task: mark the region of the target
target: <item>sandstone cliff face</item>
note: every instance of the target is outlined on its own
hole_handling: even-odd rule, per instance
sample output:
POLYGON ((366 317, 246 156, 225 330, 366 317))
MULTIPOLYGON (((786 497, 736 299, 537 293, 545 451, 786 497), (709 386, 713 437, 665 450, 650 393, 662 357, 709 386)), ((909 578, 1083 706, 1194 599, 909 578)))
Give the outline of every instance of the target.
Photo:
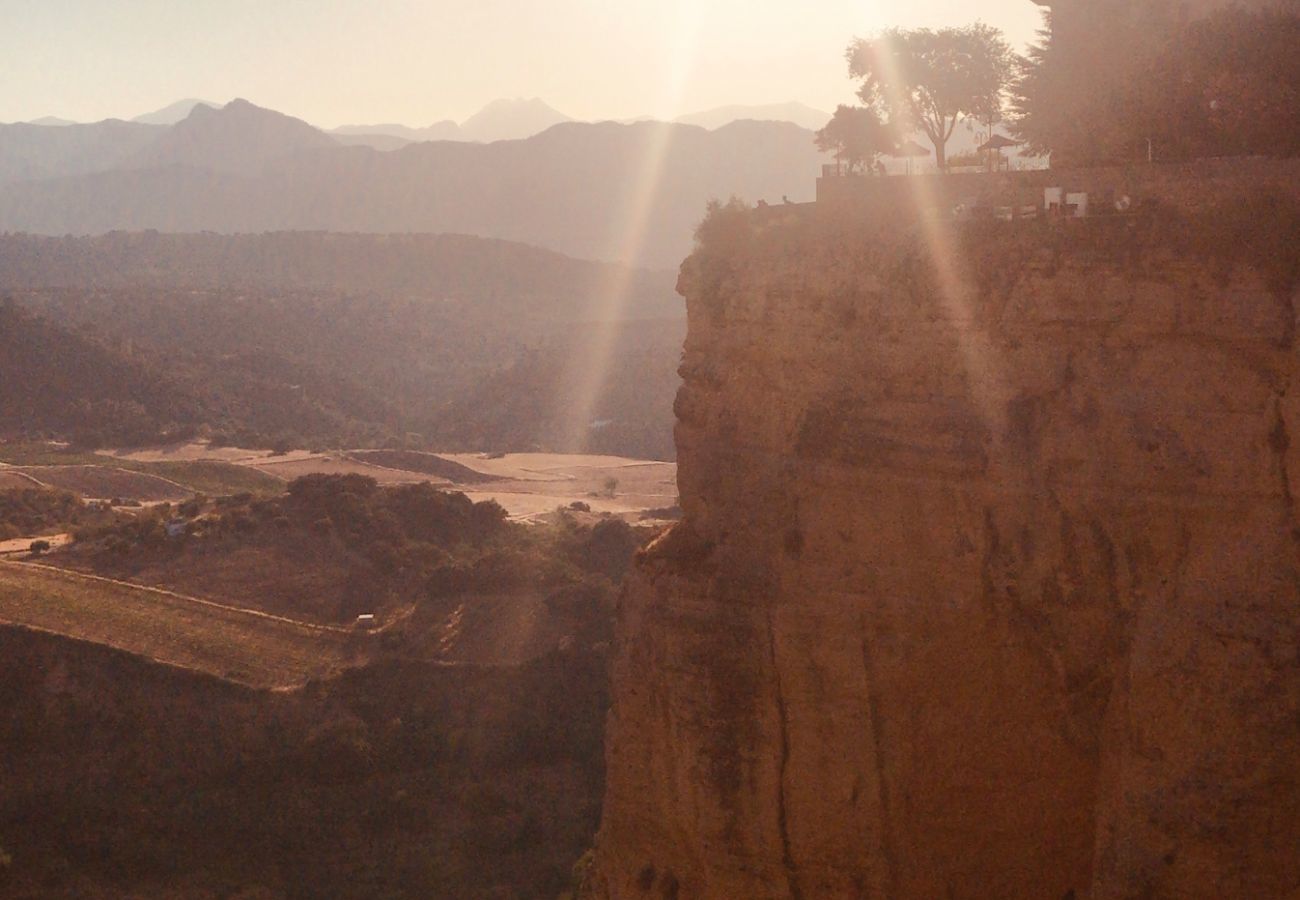
POLYGON ((690 314, 676 429, 684 521, 647 553, 623 601, 607 739, 607 796, 592 881, 597 896, 615 898, 967 898, 1300 897, 1300 546, 1291 485, 1300 484, 1300 385, 1296 384, 1294 285, 1255 268, 1161 250, 1161 241, 1134 224, 1090 223, 1075 230, 790 219, 776 215, 735 221, 684 264, 681 283, 690 314))

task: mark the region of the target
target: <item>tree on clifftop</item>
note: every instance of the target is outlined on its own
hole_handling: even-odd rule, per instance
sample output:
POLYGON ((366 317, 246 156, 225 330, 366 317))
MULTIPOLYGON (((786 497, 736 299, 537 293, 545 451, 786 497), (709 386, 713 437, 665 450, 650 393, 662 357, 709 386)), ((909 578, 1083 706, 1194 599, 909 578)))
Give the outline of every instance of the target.
POLYGON ((871 164, 879 154, 892 150, 894 145, 887 128, 873 109, 840 105, 827 125, 817 132, 815 138, 816 147, 823 152, 833 153, 837 161, 847 163, 849 173, 860 171, 871 164))
POLYGON ((1015 57, 998 29, 980 23, 958 28, 904 30, 891 28, 872 39, 855 39, 846 52, 851 77, 862 80, 858 93, 864 104, 897 126, 917 128, 925 133, 934 145, 939 169, 946 169, 946 144, 962 116, 978 117, 981 121, 995 120, 1002 106, 1002 96, 1013 74, 1015 57))

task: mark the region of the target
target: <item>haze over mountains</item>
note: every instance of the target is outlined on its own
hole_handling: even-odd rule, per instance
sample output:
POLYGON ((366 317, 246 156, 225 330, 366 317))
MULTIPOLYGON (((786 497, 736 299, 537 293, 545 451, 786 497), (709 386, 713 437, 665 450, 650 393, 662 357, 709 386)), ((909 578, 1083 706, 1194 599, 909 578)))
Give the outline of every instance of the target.
MULTIPOLYGON (((400 124, 350 125, 332 129, 331 134, 350 136, 378 136, 402 139, 407 142, 438 141, 442 140, 480 142, 523 139, 539 133, 556 124, 574 121, 538 98, 524 99, 495 100, 461 124, 447 119, 423 128, 414 128, 400 124)), ((378 149, 386 149, 383 145, 376 144, 378 149)))
MULTIPOLYGON (((389 150, 353 145, 297 119, 238 100, 218 109, 195 103, 186 118, 171 126, 116 121, 60 127, 0 125, 0 230, 53 234, 91 234, 117 230, 256 232, 279 230, 462 233, 534 244, 580 258, 616 260, 654 267, 674 267, 689 252, 693 231, 710 199, 738 196, 751 201, 810 200, 822 156, 814 149, 811 132, 789 122, 734 121, 712 131, 688 124, 560 122, 526 139, 476 143, 441 141, 412 144, 389 150)), ((522 107, 510 104, 490 108, 470 122, 484 133, 503 132, 522 107)), ((549 108, 526 101, 523 109, 536 125, 544 124, 549 108)))

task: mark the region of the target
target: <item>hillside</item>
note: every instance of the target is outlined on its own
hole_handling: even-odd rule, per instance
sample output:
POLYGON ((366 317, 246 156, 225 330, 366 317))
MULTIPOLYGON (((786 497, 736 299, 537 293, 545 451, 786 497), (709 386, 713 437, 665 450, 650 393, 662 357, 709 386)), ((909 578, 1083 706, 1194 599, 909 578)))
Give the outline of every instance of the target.
POLYGON ((94 338, 74 332, 29 314, 11 303, 0 303, 0 434, 11 436, 55 432, 74 437, 95 431, 108 440, 142 441, 156 438, 163 430, 193 428, 204 418, 203 403, 187 386, 159 370, 152 361, 108 346, 94 338))
POLYGON ((454 232, 519 241, 587 259, 619 260, 659 268, 675 267, 690 250, 693 231, 709 200, 737 195, 750 200, 810 199, 821 161, 809 131, 783 122, 737 122, 714 131, 686 125, 562 123, 526 140, 480 144, 445 142, 412 144, 387 153, 361 146, 326 146, 337 142, 318 131, 308 140, 278 140, 272 147, 245 118, 199 107, 177 130, 198 117, 222 128, 193 130, 202 142, 180 147, 170 132, 139 158, 153 164, 0 186, 0 229, 51 234, 86 234, 119 230, 258 232, 290 229, 350 232, 454 232), (245 145, 232 159, 228 164, 222 155, 245 145))
POLYGON ((12 399, 0 408, 0 428, 12 435, 98 433, 102 442, 150 441, 160 430, 208 427, 248 446, 315 444, 361 447, 417 435, 424 443, 444 449, 521 450, 598 450, 640 457, 671 458, 670 414, 681 335, 681 307, 670 275, 573 260, 535 248, 461 236, 277 234, 253 236, 114 234, 92 239, 0 236, 0 291, 11 291, 28 314, 21 327, 41 334, 38 345, 11 332, 16 354, 0 358, 12 399), (86 368, 85 378, 69 383, 56 360, 82 346, 71 374, 86 368), (171 406, 152 401, 154 380, 171 385, 171 406), (571 422, 574 396, 587 394, 585 422, 571 422), (109 395, 126 377, 138 388, 109 395), (90 402, 117 397, 119 407, 90 402))
POLYGON ((11 303, 0 305, 0 438, 56 437, 85 446, 132 445, 182 439, 203 432, 240 434, 255 446, 268 446, 285 439, 373 442, 389 432, 384 400, 345 379, 311 365, 251 351, 239 353, 186 353, 174 347, 136 346, 121 331, 103 336, 63 326, 11 303))
POLYGON ((258 615, 166 592, 29 564, 0 562, 0 624, 14 624, 101 644, 178 667, 211 673, 231 681, 267 688, 296 686, 344 668, 350 658, 346 633, 258 615))
POLYGON ((555 897, 570 884, 570 869, 591 842, 599 810, 602 759, 601 728, 607 703, 603 657, 587 652, 555 653, 524 666, 496 669, 399 660, 346 673, 293 691, 257 691, 94 644, 0 626, 0 747, 4 747, 5 775, 0 784, 0 894, 13 900, 82 897, 122 900, 219 897, 362 900, 378 897, 555 897))

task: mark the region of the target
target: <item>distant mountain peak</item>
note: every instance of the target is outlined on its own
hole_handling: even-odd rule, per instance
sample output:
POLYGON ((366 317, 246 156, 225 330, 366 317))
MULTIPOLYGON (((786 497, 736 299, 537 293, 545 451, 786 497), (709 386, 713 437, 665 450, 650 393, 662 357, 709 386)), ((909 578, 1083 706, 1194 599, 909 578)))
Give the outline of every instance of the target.
POLYGON ((201 107, 212 109, 218 108, 219 104, 199 99, 187 98, 172 103, 158 110, 138 116, 131 121, 138 123, 160 125, 173 125, 189 117, 194 110, 201 107))
POLYGON ((684 124, 696 125, 712 130, 725 126, 736 121, 747 120, 791 122, 809 130, 819 130, 830 120, 832 114, 811 107, 798 101, 758 105, 729 105, 682 116, 675 121, 684 124))
POLYGON ((477 113, 461 124, 461 130, 469 140, 485 142, 522 139, 530 137, 555 125, 573 120, 537 97, 529 98, 503 98, 490 102, 477 113))
POLYGON ((37 119, 31 120, 25 124, 35 125, 49 127, 64 127, 79 124, 75 121, 53 116, 46 116, 37 119))
POLYGON ((337 142, 320 130, 299 119, 258 106, 243 98, 237 98, 219 109, 203 104, 193 105, 188 116, 165 132, 137 161, 140 165, 150 167, 179 165, 225 172, 256 173, 272 161, 303 151, 337 146, 337 142))

